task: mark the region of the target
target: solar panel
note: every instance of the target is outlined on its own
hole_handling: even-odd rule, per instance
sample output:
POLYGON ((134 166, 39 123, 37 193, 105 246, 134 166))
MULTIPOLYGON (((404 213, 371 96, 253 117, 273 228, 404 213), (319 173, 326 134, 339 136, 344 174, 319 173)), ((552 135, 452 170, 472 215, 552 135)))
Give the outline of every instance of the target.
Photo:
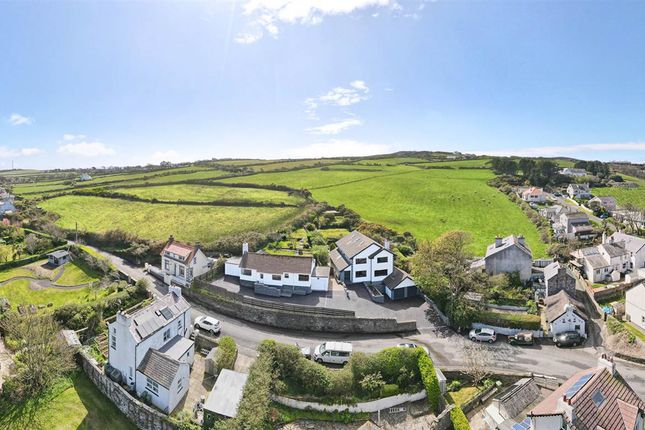
POLYGON ((164 307, 164 308, 160 310, 161 313, 166 320, 169 320, 173 318, 173 313, 168 307, 164 307))
POLYGON ((531 426, 531 419, 527 417, 520 423, 513 424, 512 428, 514 429, 512 430, 529 430, 531 426))
POLYGON ((593 373, 589 373, 591 374, 586 374, 582 376, 569 388, 565 394, 566 399, 570 399, 577 394, 578 391, 590 380, 593 375, 593 373))

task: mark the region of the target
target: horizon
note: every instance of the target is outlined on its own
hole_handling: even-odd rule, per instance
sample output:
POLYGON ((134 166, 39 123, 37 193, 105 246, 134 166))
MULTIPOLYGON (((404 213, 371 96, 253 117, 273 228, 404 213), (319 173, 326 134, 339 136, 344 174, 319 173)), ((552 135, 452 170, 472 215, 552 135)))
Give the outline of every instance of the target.
POLYGON ((3 59, 0 64, 0 168, 48 170, 190 162, 215 158, 288 159, 374 156, 406 151, 448 151, 490 156, 564 157, 587 160, 645 162, 645 125, 643 121, 645 84, 638 73, 645 67, 645 55, 640 48, 645 37, 639 18, 645 10, 645 4, 597 2, 532 2, 528 3, 358 0, 335 2, 308 1, 229 0, 214 2, 129 2, 45 3, 12 1, 0 3, 3 59))

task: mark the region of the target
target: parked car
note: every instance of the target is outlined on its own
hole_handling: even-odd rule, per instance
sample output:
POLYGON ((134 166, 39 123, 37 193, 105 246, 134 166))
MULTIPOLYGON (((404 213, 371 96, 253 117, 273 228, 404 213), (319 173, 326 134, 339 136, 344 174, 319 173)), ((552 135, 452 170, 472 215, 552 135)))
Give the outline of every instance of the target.
POLYGON ((194 322, 194 328, 197 329, 207 331, 214 335, 221 333, 221 322, 215 318, 209 316, 201 315, 196 318, 194 322))
POLYGON ((562 194, 559 192, 555 192, 552 194, 556 197, 562 197, 562 194))
POLYGON ((313 357, 316 362, 320 363, 339 364, 343 365, 347 364, 351 356, 353 348, 351 343, 347 342, 325 342, 315 347, 313 357))
POLYGON ((496 334, 494 330, 487 328, 481 328, 477 329, 470 330, 469 336, 470 340, 474 341, 487 342, 492 343, 496 341, 496 334))
POLYGON ((413 343, 401 343, 397 345, 397 347, 404 348, 416 348, 418 347, 423 348, 424 351, 428 354, 429 354, 429 351, 427 347, 422 345, 420 345, 413 343))
POLYGON ((508 343, 512 345, 533 345, 534 343, 534 338, 532 333, 528 332, 526 333, 519 333, 508 337, 508 343))
POLYGON ((554 342, 558 347, 569 346, 576 346, 581 344, 584 342, 584 338, 576 331, 565 332, 559 333, 554 336, 554 342))

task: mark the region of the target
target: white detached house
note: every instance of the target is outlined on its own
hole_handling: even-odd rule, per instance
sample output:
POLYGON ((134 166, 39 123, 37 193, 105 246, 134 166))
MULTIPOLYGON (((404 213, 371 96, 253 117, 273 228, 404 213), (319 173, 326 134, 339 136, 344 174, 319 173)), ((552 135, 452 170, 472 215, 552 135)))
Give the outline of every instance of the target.
POLYGON ((121 381, 135 391, 139 397, 147 397, 154 406, 166 413, 171 413, 188 391, 190 368, 194 360, 194 342, 188 338, 191 321, 190 314, 190 304, 183 298, 180 287, 171 286, 168 294, 158 298, 152 303, 129 314, 120 311, 116 316, 116 320, 108 325, 109 336, 108 361, 109 365, 121 373, 121 381))
POLYGON ((569 296, 565 290, 562 290, 556 294, 545 298, 546 314, 546 319, 549 326, 549 331, 554 335, 565 332, 572 331, 578 332, 582 337, 586 338, 586 323, 588 318, 585 312, 585 308, 583 304, 569 296))
POLYGON ((171 236, 161 252, 161 270, 165 284, 172 285, 188 286, 192 282, 193 278, 205 273, 211 268, 211 260, 204 254, 199 245, 191 245, 177 241, 171 236))

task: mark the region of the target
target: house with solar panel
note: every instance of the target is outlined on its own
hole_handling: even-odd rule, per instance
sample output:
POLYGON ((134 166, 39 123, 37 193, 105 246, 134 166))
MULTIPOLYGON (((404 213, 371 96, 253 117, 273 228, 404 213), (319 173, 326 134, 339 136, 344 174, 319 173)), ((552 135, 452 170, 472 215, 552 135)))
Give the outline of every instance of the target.
POLYGON ((120 381, 141 398, 147 399, 156 407, 166 413, 171 413, 187 393, 189 382, 190 368, 194 360, 194 342, 189 339, 191 322, 190 313, 191 306, 182 296, 181 288, 170 285, 169 294, 156 298, 151 304, 130 313, 120 312, 116 315, 116 320, 108 325, 109 334, 108 365, 120 372, 120 381))
POLYGON ((161 252, 161 271, 163 278, 165 284, 170 285, 189 286, 194 278, 207 272, 210 268, 212 264, 212 260, 205 255, 198 244, 192 245, 175 240, 171 235, 167 243, 161 252))

